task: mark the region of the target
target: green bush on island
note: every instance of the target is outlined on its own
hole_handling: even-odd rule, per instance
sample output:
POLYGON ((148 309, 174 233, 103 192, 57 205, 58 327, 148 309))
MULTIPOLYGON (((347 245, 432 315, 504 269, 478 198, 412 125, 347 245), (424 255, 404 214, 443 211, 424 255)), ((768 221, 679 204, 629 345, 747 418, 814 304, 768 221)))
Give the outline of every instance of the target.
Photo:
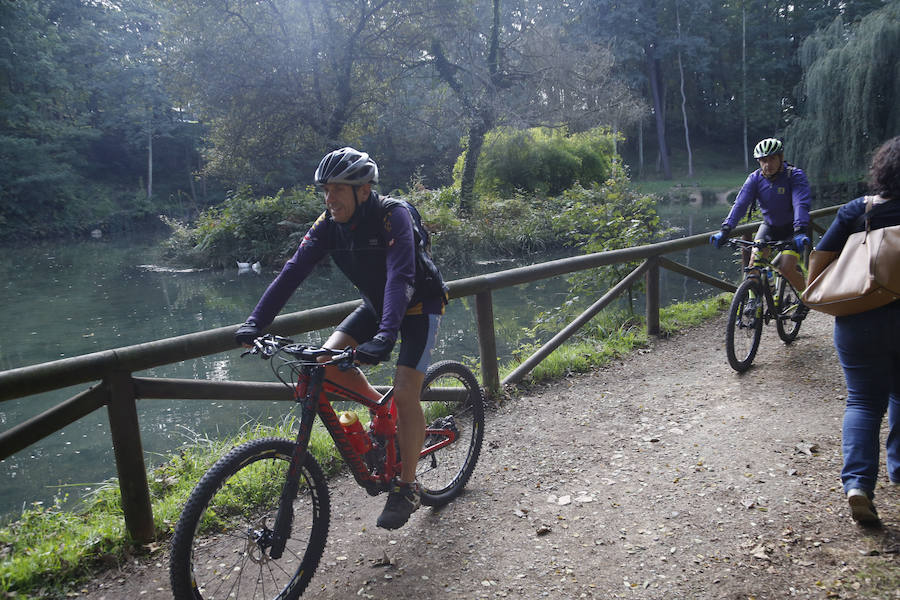
MULTIPOLYGON (((390 193, 415 203, 433 236, 433 252, 439 265, 464 264, 479 255, 514 256, 552 249, 584 247, 588 251, 604 250, 604 244, 645 243, 658 234, 659 224, 652 197, 632 192, 628 176, 615 150, 613 134, 601 129, 569 135, 563 131, 498 129, 491 132, 480 156, 476 187, 480 190, 479 202, 466 217, 458 215, 459 185, 430 190, 415 177, 406 189, 390 193), (598 231, 603 231, 603 240, 597 239, 598 231)), ((255 199, 249 187, 230 194, 222 205, 203 211, 193 226, 166 219, 173 232, 164 243, 167 258, 172 262, 207 267, 233 266, 236 261, 259 260, 266 264, 279 264, 293 252, 307 229, 323 210, 322 197, 310 186, 255 199)))

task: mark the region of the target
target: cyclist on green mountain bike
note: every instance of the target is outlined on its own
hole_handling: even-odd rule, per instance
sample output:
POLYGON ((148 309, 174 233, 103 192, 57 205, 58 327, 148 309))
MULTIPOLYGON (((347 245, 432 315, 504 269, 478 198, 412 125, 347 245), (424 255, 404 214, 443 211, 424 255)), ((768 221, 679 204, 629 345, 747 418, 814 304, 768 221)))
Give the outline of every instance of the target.
MULTIPOLYGON (((725 242, 730 232, 747 212, 752 203, 758 202, 764 222, 755 235, 756 241, 793 241, 796 252, 784 251, 777 267, 798 292, 802 292, 806 286, 805 278, 798 266, 800 255, 811 242, 808 233, 810 221, 810 187, 806 176, 802 170, 784 161, 783 153, 784 147, 780 140, 773 138, 762 139, 755 147, 753 154, 761 167, 748 176, 719 232, 711 236, 710 243, 719 249, 725 242)), ((802 318, 808 310, 801 304, 795 318, 802 318)), ((756 257, 751 256, 751 265, 756 257)))
MULTIPOLYGON (((356 347, 356 359, 369 365, 388 360, 398 336, 401 342, 394 380, 394 397, 398 413, 398 437, 402 468, 400 478, 393 484, 384 509, 376 522, 379 527, 394 529, 403 525, 420 504, 419 488, 416 482, 416 465, 425 439, 425 419, 420 403, 420 394, 447 299, 447 289, 439 272, 425 250, 410 211, 402 202, 378 195, 371 187, 378 182, 378 166, 366 153, 346 147, 327 154, 321 161, 315 173, 315 182, 325 193, 325 211, 307 232, 296 252, 264 293, 252 313, 234 335, 239 344, 248 345, 270 324, 292 294, 320 260, 328 254, 362 294, 363 303, 339 325, 326 342, 324 347, 339 350, 349 346, 356 347)), ((359 369, 343 371, 328 366, 327 377, 338 384, 371 397, 379 397, 359 369)))

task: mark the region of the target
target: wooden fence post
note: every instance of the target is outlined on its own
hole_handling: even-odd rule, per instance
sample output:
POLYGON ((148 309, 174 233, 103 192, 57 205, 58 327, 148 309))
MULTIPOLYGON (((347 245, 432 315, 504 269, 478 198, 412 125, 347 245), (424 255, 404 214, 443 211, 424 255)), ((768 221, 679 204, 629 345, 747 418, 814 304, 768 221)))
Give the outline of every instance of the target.
POLYGON ((647 258, 648 268, 645 275, 646 281, 646 314, 647 332, 648 336, 658 336, 660 332, 659 313, 660 303, 659 260, 655 257, 647 258))
POLYGON ((143 455, 134 389, 134 383, 129 372, 114 371, 106 379, 110 392, 110 401, 107 408, 110 424, 110 430, 115 457, 125 523, 129 533, 134 540, 143 543, 154 540, 155 532, 148 483, 143 455))
POLYGON ((499 389, 499 369, 498 365, 491 291, 478 292, 475 296, 475 313, 479 344, 481 364, 482 383, 488 395, 493 396, 499 389))

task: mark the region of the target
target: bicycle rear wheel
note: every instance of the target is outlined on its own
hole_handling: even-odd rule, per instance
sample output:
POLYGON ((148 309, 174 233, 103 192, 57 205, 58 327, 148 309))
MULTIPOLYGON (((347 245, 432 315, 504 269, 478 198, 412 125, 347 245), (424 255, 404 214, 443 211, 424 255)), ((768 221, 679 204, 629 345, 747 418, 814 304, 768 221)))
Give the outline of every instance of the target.
POLYGON ((456 361, 443 361, 434 364, 427 371, 423 385, 423 408, 426 418, 426 437, 424 450, 418 464, 416 477, 422 488, 422 503, 429 506, 439 506, 447 503, 460 494, 472 474, 479 456, 484 432, 484 416, 483 395, 475 377, 469 369, 456 361), (447 445, 448 432, 452 432, 454 439, 447 445))
POLYGON ((779 277, 777 288, 777 292, 779 300, 776 319, 776 328, 779 336, 787 345, 797 337, 802 320, 798 321, 793 320, 801 302, 798 294, 791 284, 783 277, 779 277))
POLYGON ((243 444, 233 449, 210 468, 191 493, 175 529, 170 560, 170 578, 174 600, 232 599, 241 600, 294 600, 302 594, 315 572, 324 550, 329 525, 330 503, 324 473, 309 453, 299 471, 299 493, 293 505, 293 523, 282 557, 274 560, 269 554, 272 543, 274 518, 278 510, 281 485, 286 479, 295 442, 286 439, 264 438, 243 444))
POLYGON ((744 372, 749 368, 757 352, 761 337, 763 323, 764 297, 756 279, 746 279, 736 290, 730 307, 726 331, 726 352, 729 364, 736 372, 744 372))

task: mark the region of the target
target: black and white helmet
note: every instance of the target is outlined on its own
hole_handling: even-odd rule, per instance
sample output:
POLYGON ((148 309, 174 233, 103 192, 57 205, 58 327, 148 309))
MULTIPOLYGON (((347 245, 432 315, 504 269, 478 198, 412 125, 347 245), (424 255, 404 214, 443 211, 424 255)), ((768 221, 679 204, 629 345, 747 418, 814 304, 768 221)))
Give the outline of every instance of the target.
POLYGON ((378 182, 378 168, 376 164, 367 153, 361 152, 349 147, 344 147, 328 154, 323 157, 315 173, 315 184, 320 185, 331 183, 341 183, 353 186, 359 186, 369 183, 374 184, 378 182))

